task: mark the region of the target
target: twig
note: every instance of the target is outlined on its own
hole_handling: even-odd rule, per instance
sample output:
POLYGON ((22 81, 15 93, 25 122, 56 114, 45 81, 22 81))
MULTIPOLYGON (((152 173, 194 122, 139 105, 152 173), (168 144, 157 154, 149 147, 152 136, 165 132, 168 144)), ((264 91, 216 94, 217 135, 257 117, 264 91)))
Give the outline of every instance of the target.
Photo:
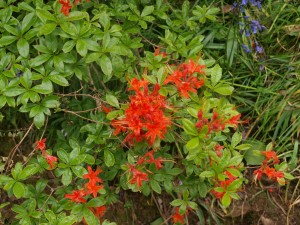
POLYGON ((27 131, 23 137, 17 145, 15 145, 15 147, 11 150, 9 156, 8 154, 8 159, 5 164, 4 167, 6 167, 6 173, 8 172, 10 163, 14 156, 19 146, 20 146, 27 136, 32 128, 34 124, 35 123, 31 123, 31 124, 27 131))

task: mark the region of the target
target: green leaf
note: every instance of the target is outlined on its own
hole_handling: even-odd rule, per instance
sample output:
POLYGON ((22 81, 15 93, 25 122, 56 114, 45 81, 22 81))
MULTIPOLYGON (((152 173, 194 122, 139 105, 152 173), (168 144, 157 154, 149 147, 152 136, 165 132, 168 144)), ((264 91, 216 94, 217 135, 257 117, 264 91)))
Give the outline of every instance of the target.
POLYGON ((196 128, 194 123, 191 121, 187 119, 183 118, 182 120, 184 131, 188 134, 192 136, 197 136, 198 134, 198 132, 196 128))
POLYGON ((4 27, 4 29, 15 36, 18 36, 19 34, 19 33, 16 28, 13 27, 7 24, 6 24, 2 27, 4 27))
POLYGON ((61 181, 63 185, 67 186, 71 183, 72 179, 72 173, 70 169, 65 169, 67 170, 64 170, 61 181))
POLYGON ((21 180, 24 180, 29 179, 27 178, 33 175, 38 172, 39 168, 32 164, 33 165, 29 165, 24 168, 20 173, 18 177, 20 181, 21 180))
POLYGON ((44 22, 46 22, 48 20, 52 21, 56 21, 56 19, 54 15, 48 11, 46 10, 40 9, 36 9, 36 15, 44 22))
POLYGON ((31 59, 30 63, 31 67, 37 67, 41 65, 47 61, 53 56, 49 54, 42 54, 38 56, 32 59, 31 59))
POLYGON ((222 95, 231 95, 234 89, 232 86, 224 84, 220 84, 222 85, 218 85, 213 88, 214 91, 222 95))
POLYGON ((18 197, 18 199, 24 196, 25 194, 25 188, 24 184, 23 184, 20 182, 16 182, 13 187, 13 192, 17 199, 18 197))
MULTIPOLYGON (((62 49, 64 53, 68 53, 69 52, 73 49, 76 44, 77 43, 73 40, 72 40, 65 42, 62 49)), ((95 59, 94 61, 96 61, 95 59)))
POLYGON ((229 166, 237 166, 242 162, 243 158, 243 156, 241 155, 237 155, 233 157, 232 157, 229 162, 229 166))
POLYGON ((169 204, 175 207, 177 207, 185 203, 184 202, 182 199, 176 199, 174 200, 169 204))
POLYGON ((31 12, 32 13, 26 14, 26 15, 23 19, 22 23, 21 24, 21 31, 23 35, 34 23, 36 18, 35 16, 35 13, 31 12))
POLYGON ((34 122, 35 126, 39 129, 44 125, 45 120, 45 116, 43 112, 38 113, 35 117, 34 115, 34 122))
POLYGON ((229 194, 227 193, 226 192, 222 198, 221 202, 224 207, 228 207, 231 203, 231 198, 229 194))
POLYGON ((64 22, 60 24, 61 29, 66 33, 71 35, 72 36, 76 36, 74 35, 78 34, 78 30, 74 24, 69 22, 64 22))
POLYGON ((83 216, 85 220, 88 225, 100 225, 100 221, 99 220, 90 209, 86 208, 84 208, 83 212, 83 216))
POLYGON ((40 94, 49 94, 53 92, 53 88, 52 83, 51 81, 43 81, 42 84, 34 86, 31 90, 36 92, 40 94))
POLYGON ((112 73, 112 64, 110 59, 104 54, 105 55, 102 55, 99 62, 101 69, 106 76, 106 79, 104 79, 105 82, 109 80, 110 80, 112 73))
POLYGON ((68 86, 69 84, 68 80, 64 77, 60 75, 51 75, 47 77, 53 82, 61 86, 68 86))
POLYGON ((2 36, 2 38, 0 40, 0 47, 8 45, 14 42, 17 38, 16 36, 2 36))
POLYGON ((146 6, 143 10, 141 14, 141 17, 144 17, 151 14, 154 10, 154 6, 146 6))
POLYGON ((28 56, 29 52, 29 45, 26 39, 22 38, 20 38, 17 43, 17 48, 21 56, 25 58, 28 56))
POLYGON ((59 103, 60 104, 58 100, 60 99, 56 96, 47 96, 43 99, 42 104, 43 106, 49 108, 55 108, 59 107, 59 103))
POLYGON ((42 26, 41 27, 39 31, 39 35, 48 35, 52 33, 55 29, 57 25, 56 23, 47 23, 42 26))
POLYGON ((222 76, 222 69, 218 64, 214 66, 211 70, 211 85, 214 86, 219 82, 222 76))
POLYGON ((237 191, 241 186, 243 182, 243 179, 241 178, 236 180, 235 180, 231 183, 228 185, 227 190, 230 191, 237 191))
POLYGON ((88 173, 87 172, 87 171, 84 167, 80 166, 72 166, 71 168, 73 172, 74 172, 77 177, 82 178, 84 174, 88 173))
POLYGON ((242 136, 240 132, 235 132, 233 136, 232 135, 231 145, 233 148, 237 146, 237 144, 241 142, 242 138, 242 136))
POLYGON ((186 147, 188 150, 191 150, 199 146, 199 139, 200 138, 196 137, 194 138, 193 138, 187 142, 186 147))
POLYGON ((85 57, 87 53, 87 44, 84 40, 80 39, 78 41, 77 39, 76 45, 76 49, 79 54, 83 57, 85 57))
POLYGON ((14 97, 19 95, 25 92, 26 90, 26 89, 16 86, 15 87, 11 87, 6 89, 4 93, 4 95, 10 97, 14 97))
POLYGON ((249 150, 247 149, 251 148, 251 145, 249 144, 242 144, 235 147, 236 150, 249 150))
POLYGON ((104 161, 106 165, 106 166, 110 167, 114 165, 115 163, 115 158, 113 154, 113 152, 112 154, 109 150, 105 149, 104 152, 104 161))
POLYGON ((67 17, 65 17, 65 21, 70 21, 81 20, 85 18, 88 20, 89 20, 89 14, 87 12, 77 11, 73 11, 72 13, 71 11, 67 17))
POLYGON ((48 210, 48 211, 44 213, 45 216, 50 223, 51 224, 56 224, 57 223, 56 216, 53 211, 48 210))
POLYGON ((70 158, 68 154, 64 149, 59 149, 61 150, 57 151, 57 154, 59 158, 59 160, 63 161, 64 163, 68 163, 69 162, 69 158, 70 158))
POLYGON ((0 110, 6 103, 6 97, 4 95, 0 95, 0 110))
POLYGON ((161 188, 159 184, 156 180, 151 179, 150 181, 150 185, 151 187, 156 193, 161 194, 161 188))
POLYGON ((118 99, 114 96, 110 94, 106 94, 106 99, 107 103, 117 108, 119 108, 119 104, 118 99))
POLYGON ((99 198, 95 198, 91 199, 87 204, 86 202, 86 207, 97 207, 102 206, 106 204, 106 201, 105 200, 98 197, 99 198))
POLYGON ((200 177, 204 178, 208 178, 213 177, 215 176, 215 172, 213 171, 203 171, 200 175, 200 177))
POLYGON ((99 63, 100 65, 99 58, 101 57, 102 53, 101 53, 95 52, 97 53, 93 53, 89 54, 86 58, 86 61, 84 62, 89 63, 96 61, 98 65, 99 63))
POLYGON ((72 225, 77 222, 77 217, 75 215, 71 215, 69 216, 64 216, 60 221, 59 219, 58 225, 72 225))
POLYGON ((27 67, 24 72, 23 76, 20 77, 20 83, 27 89, 29 89, 31 87, 32 83, 32 74, 31 72, 27 67))

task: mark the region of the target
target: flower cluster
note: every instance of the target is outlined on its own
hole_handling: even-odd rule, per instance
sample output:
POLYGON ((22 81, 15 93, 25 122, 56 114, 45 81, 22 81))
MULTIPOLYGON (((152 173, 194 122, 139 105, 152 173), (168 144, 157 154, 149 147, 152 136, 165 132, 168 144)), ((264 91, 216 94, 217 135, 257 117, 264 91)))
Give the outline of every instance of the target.
POLYGON ((175 224, 179 223, 184 224, 185 222, 184 218, 185 216, 186 215, 188 215, 188 211, 186 211, 184 215, 180 214, 179 209, 179 207, 176 207, 175 212, 171 217, 173 221, 174 225, 175 224))
POLYGON ((188 63, 184 63, 178 66, 178 68, 169 75, 164 82, 166 84, 170 83, 174 83, 182 97, 187 98, 189 97, 189 93, 187 92, 191 92, 196 93, 198 89, 204 85, 204 79, 199 79, 193 74, 198 73, 199 73, 203 75, 206 73, 202 70, 207 67, 204 65, 198 65, 194 60, 190 59, 188 63))
POLYGON ((237 179, 237 177, 232 174, 228 171, 226 170, 223 174, 227 176, 228 177, 221 181, 218 181, 216 187, 210 191, 217 199, 221 200, 225 194, 227 190, 227 189, 231 183, 237 179), (215 190, 217 189, 218 191, 215 190))
MULTIPOLYGON (((71 194, 65 194, 65 198, 69 199, 73 202, 77 204, 80 203, 86 203, 86 197, 92 194, 94 198, 97 197, 98 192, 103 189, 103 187, 102 183, 103 183, 102 179, 97 176, 103 171, 99 169, 99 168, 94 171, 93 170, 89 165, 88 168, 88 173, 84 175, 83 174, 83 178, 88 180, 88 181, 85 185, 85 189, 73 190, 71 194)), ((103 215, 106 209, 106 206, 101 206, 99 207, 89 208, 94 214, 94 215, 100 219, 103 215)))
POLYGON ((270 180, 272 180, 277 181, 279 184, 284 185, 285 183, 284 177, 284 173, 281 171, 276 171, 276 169, 274 167, 275 164, 279 164, 280 161, 279 160, 277 156, 275 151, 269 150, 271 151, 262 151, 261 154, 263 154, 265 156, 265 160, 262 162, 262 166, 258 169, 253 172, 253 173, 255 176, 255 181, 257 180, 261 180, 261 179, 264 173, 270 180))
POLYGON ((207 134, 209 134, 213 132, 223 131, 225 129, 226 125, 229 126, 236 128, 239 122, 239 120, 241 116, 241 114, 238 114, 234 116, 232 116, 228 119, 224 117, 221 117, 214 109, 211 119, 205 118, 203 116, 203 111, 201 110, 199 110, 198 115, 198 121, 195 125, 200 131, 205 125, 208 127, 208 131, 207 134))
MULTIPOLYGON (((69 12, 72 8, 72 6, 70 0, 59 0, 59 2, 62 6, 61 12, 66 16, 70 15, 69 14, 69 12)), ((80 0, 75 0, 73 4, 75 6, 80 2, 82 1, 80 0)), ((91 0, 85 0, 88 2, 91 0)))
POLYGON ((130 183, 131 184, 136 184, 138 189, 139 188, 142 186, 142 181, 147 181, 149 180, 148 175, 148 173, 142 171, 142 168, 146 166, 148 164, 154 163, 157 170, 159 170, 163 167, 162 162, 165 160, 160 157, 156 158, 154 156, 154 150, 150 150, 152 151, 147 152, 144 156, 140 157, 136 164, 132 165, 131 164, 127 164, 130 178, 131 176, 130 183))
POLYGON ((99 191, 104 188, 103 187, 102 183, 103 183, 102 179, 97 176, 103 171, 99 169, 97 169, 94 172, 90 166, 88 166, 88 173, 84 175, 83 176, 84 179, 88 179, 88 181, 85 185, 85 189, 77 190, 73 190, 72 194, 67 194, 66 193, 65 198, 69 198, 72 201, 76 203, 85 203, 86 201, 87 200, 83 197, 93 194, 93 197, 97 197, 98 191, 99 191))
POLYGON ((157 138, 163 139, 168 127, 170 126, 171 122, 170 118, 164 114, 164 110, 166 107, 165 97, 159 94, 160 85, 156 84, 154 85, 153 92, 149 91, 149 82, 144 79, 140 80, 133 78, 130 83, 130 87, 129 90, 133 90, 136 94, 130 97, 130 102, 128 107, 125 111, 125 117, 121 119, 112 121, 111 124, 115 128, 114 135, 118 135, 121 131, 128 133, 124 141, 132 145, 134 140, 137 142, 140 142, 144 140, 148 141, 149 145, 152 145, 157 138))
POLYGON ((237 9, 241 14, 241 20, 243 20, 239 22, 240 28, 240 33, 247 38, 243 38, 243 42, 241 45, 243 49, 246 53, 249 53, 253 51, 257 53, 258 54, 262 54, 264 51, 263 47, 258 43, 257 38, 256 38, 258 33, 261 32, 267 28, 265 26, 261 25, 259 21, 255 19, 251 19, 251 17, 249 13, 245 8, 249 5, 253 7, 257 7, 260 11, 262 8, 262 0, 243 0, 239 3, 235 2, 232 6, 237 9))
POLYGON ((42 154, 42 155, 46 160, 48 164, 50 167, 50 169, 53 169, 54 167, 54 165, 57 161, 57 157, 50 155, 46 150, 46 138, 43 139, 39 141, 37 141, 35 149, 38 150, 38 149, 41 150, 42 154))

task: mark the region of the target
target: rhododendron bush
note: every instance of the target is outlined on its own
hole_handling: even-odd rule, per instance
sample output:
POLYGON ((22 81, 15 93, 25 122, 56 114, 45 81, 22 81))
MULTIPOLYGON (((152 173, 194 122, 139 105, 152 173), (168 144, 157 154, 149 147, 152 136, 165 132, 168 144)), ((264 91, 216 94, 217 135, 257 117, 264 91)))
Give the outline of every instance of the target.
MULTIPOLYGON (((184 2, 177 19, 168 14, 172 8, 159 0, 146 3, 135 1, 71 1, 67 0, 47 1, 17 1, 10 0, 0 3, 0 74, 0 107, 5 110, 13 108, 29 127, 19 144, 23 145, 26 139, 33 139, 32 151, 21 159, 13 159, 18 147, 12 151, 0 177, 0 186, 11 200, 8 205, 15 214, 13 224, 53 224, 64 225, 81 223, 90 225, 103 224, 116 224, 105 219, 105 214, 118 199, 121 191, 133 191, 147 196, 163 194, 173 196, 169 206, 174 208, 165 220, 177 224, 184 224, 192 212, 198 215, 209 206, 221 207, 225 211, 234 199, 238 199, 246 180, 243 174, 245 169, 244 152, 252 146, 244 142, 239 127, 244 123, 238 107, 230 103, 229 97, 234 91, 232 85, 222 80, 222 69, 214 59, 202 51, 204 36, 199 34, 202 28, 216 19, 218 8, 198 6, 191 11, 189 0, 184 2)), ((291 178, 284 163, 280 163, 276 153, 269 148, 257 152, 266 158, 254 172, 255 182, 264 176, 283 185, 286 178, 291 178)))

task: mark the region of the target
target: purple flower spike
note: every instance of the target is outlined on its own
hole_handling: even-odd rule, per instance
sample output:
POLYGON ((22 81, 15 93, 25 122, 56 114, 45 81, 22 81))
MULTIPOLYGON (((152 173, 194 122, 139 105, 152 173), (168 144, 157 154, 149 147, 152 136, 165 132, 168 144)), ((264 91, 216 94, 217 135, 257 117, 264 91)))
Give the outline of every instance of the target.
POLYGON ((247 5, 248 4, 248 0, 242 0, 241 5, 247 5))
POLYGON ((256 34, 257 32, 257 30, 261 32, 262 31, 265 29, 266 29, 266 27, 261 25, 258 20, 254 20, 250 21, 250 26, 252 33, 256 34))
POLYGON ((258 45, 256 45, 255 48, 257 53, 259 53, 259 54, 263 53, 263 47, 258 45))
POLYGON ((247 45, 243 44, 241 45, 243 49, 246 53, 250 53, 251 51, 247 45))

